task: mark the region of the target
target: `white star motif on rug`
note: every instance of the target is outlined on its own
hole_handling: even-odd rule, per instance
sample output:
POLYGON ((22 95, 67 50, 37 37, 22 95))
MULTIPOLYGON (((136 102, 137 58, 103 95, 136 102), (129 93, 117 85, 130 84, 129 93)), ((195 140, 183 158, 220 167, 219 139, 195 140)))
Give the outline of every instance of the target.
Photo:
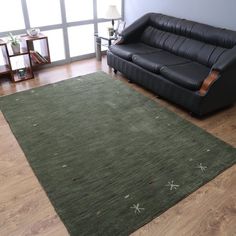
POLYGON ((171 192, 174 188, 175 191, 180 185, 174 184, 174 183, 173 179, 171 182, 167 182, 169 183, 165 186, 170 187, 171 192))
POLYGON ((203 166, 201 162, 196 168, 200 169, 202 172, 205 172, 207 168, 207 166, 203 166))
POLYGON ((140 214, 141 212, 141 211, 145 210, 145 208, 141 208, 139 203, 138 202, 135 206, 135 204, 131 207, 130 208, 135 210, 134 213, 136 214, 140 214))

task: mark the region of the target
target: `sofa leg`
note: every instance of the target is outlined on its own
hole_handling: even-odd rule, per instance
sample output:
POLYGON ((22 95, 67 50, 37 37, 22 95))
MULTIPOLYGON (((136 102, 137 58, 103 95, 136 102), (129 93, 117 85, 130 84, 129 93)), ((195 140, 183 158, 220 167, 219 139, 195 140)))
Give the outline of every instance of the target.
POLYGON ((189 114, 191 117, 194 117, 195 114, 194 113, 190 111, 189 114))
POLYGON ((189 112, 190 116, 197 119, 201 119, 205 117, 204 116, 199 114, 197 114, 193 112, 189 112))
POLYGON ((113 69, 113 71, 116 75, 117 74, 117 70, 115 69, 113 69))
POLYGON ((128 83, 132 83, 132 81, 130 80, 128 80, 128 83))

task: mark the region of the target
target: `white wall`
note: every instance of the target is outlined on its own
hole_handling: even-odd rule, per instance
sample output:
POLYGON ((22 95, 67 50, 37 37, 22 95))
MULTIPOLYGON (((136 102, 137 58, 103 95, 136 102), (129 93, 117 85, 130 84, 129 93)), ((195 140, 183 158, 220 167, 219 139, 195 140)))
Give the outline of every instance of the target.
POLYGON ((220 27, 236 30, 236 0, 125 0, 125 19, 128 25, 138 18, 144 14, 148 12, 157 12, 169 15, 187 19, 220 27))

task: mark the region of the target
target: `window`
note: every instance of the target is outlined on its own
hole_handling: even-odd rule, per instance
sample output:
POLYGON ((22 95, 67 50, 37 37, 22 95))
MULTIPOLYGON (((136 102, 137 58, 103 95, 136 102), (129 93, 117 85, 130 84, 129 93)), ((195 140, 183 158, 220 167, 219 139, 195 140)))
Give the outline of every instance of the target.
POLYGON ((65 59, 65 55, 64 42, 63 33, 62 29, 58 29, 54 30, 45 31, 41 32, 48 36, 48 41, 50 50, 51 62, 65 59))
POLYGON ((6 0, 8 1, 4 1, 4 3, 1 3, 0 25, 0 27, 1 32, 7 31, 11 31, 15 30, 24 29, 25 27, 24 19, 22 10, 21 1, 22 0, 6 0))
POLYGON ((31 27, 38 27, 42 26, 53 25, 62 23, 61 15, 60 0, 27 0, 27 4, 29 16, 30 24, 31 27))
MULTIPOLYGON (((39 28, 41 32, 48 36, 49 45, 51 60, 53 62, 62 61, 67 62, 78 59, 95 52, 94 34, 96 30, 100 33, 107 34, 109 25, 111 27, 111 20, 105 19, 105 15, 108 5, 116 5, 120 13, 122 12, 122 5, 125 0, 41 0, 7 0, 1 5, 0 24, 0 38, 6 38, 8 32, 12 32, 13 35, 26 34, 26 30, 30 28, 39 28)), ((4 63, 4 58, 0 58, 0 65, 4 63)), ((34 45, 39 52, 40 48, 34 45)), ((103 47, 104 50, 108 48, 103 47)))
POLYGON ((85 0, 87 1, 81 0, 65 0, 66 13, 67 21, 70 22, 80 21, 84 20, 88 20, 93 19, 93 0, 85 0))
POLYGON ((68 28, 69 43, 70 49, 70 56, 73 57, 91 53, 95 52, 94 43, 94 27, 91 23, 90 25, 85 25, 72 27, 68 28))

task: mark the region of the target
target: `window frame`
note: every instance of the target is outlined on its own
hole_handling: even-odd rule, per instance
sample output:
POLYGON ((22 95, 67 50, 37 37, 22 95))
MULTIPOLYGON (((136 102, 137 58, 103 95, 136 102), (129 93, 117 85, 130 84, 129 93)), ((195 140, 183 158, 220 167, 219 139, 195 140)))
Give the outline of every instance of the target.
MULTIPOLYGON (((85 20, 72 22, 67 22, 66 15, 66 11, 65 0, 60 0, 61 12, 62 23, 53 25, 39 27, 41 31, 45 31, 58 29, 62 29, 63 32, 64 42, 65 59, 58 61, 52 62, 52 64, 50 65, 45 65, 46 67, 68 63, 79 60, 95 57, 95 53, 91 53, 89 54, 72 57, 70 57, 68 31, 68 27, 74 26, 78 26, 90 24, 93 24, 94 28, 94 33, 98 32, 98 23, 108 22, 111 21, 106 19, 100 18, 98 18, 97 13, 97 0, 93 0, 93 19, 89 20, 85 20)), ((15 30, 11 31, 13 34, 17 35, 22 34, 26 34, 26 30, 30 28, 31 28, 30 23, 28 11, 27 4, 26 0, 21 0, 21 2, 23 14, 24 19, 25 27, 24 29, 15 30)), ((126 0, 121 0, 121 16, 120 20, 124 20, 124 1, 126 0)), ((2 38, 6 37, 9 32, 10 31, 5 31, 7 32, 0 32, 0 38, 2 38)), ((95 49, 95 45, 94 43, 94 47, 95 49)))

